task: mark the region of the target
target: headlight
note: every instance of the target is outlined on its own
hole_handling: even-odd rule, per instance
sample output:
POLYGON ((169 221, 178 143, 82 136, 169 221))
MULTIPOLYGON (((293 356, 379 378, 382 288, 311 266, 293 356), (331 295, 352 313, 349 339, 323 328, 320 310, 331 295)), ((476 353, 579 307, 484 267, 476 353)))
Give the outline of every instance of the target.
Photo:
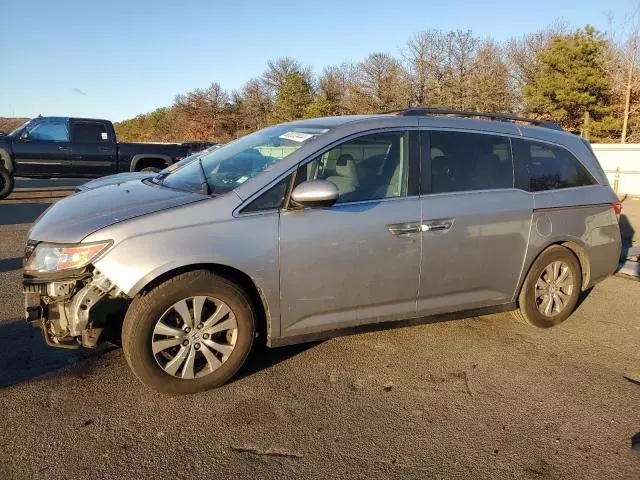
POLYGON ((39 243, 28 259, 24 271, 50 273, 85 267, 106 249, 111 243, 111 241, 104 242, 70 245, 39 243))

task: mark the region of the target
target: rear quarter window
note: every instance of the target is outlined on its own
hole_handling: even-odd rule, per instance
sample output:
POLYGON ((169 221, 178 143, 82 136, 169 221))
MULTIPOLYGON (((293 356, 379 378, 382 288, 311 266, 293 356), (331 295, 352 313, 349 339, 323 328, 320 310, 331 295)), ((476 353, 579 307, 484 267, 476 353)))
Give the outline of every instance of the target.
POLYGON ((587 170, 574 155, 564 148, 543 143, 519 139, 512 139, 512 143, 516 162, 517 176, 517 185, 524 190, 534 192, 593 185, 597 183, 587 170))

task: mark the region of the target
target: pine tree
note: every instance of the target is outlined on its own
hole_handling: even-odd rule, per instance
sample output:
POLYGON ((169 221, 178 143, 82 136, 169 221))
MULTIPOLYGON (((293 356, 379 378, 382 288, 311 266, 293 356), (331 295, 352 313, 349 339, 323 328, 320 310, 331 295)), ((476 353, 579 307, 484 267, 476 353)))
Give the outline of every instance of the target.
POLYGON ((310 85, 302 74, 297 72, 292 72, 285 75, 284 79, 276 95, 274 107, 274 112, 271 119, 274 123, 279 122, 283 122, 303 118, 307 107, 313 102, 312 93, 310 85))
MULTIPOLYGON (((528 113, 558 122, 566 129, 576 132, 581 131, 586 117, 592 132, 602 132, 606 129, 613 128, 615 121, 610 117, 612 98, 612 81, 605 68, 607 57, 607 42, 593 27, 587 26, 582 30, 578 30, 571 35, 556 36, 547 48, 539 53, 539 68, 532 82, 523 86, 525 109, 528 113)), ((587 137, 589 132, 583 132, 587 137)))

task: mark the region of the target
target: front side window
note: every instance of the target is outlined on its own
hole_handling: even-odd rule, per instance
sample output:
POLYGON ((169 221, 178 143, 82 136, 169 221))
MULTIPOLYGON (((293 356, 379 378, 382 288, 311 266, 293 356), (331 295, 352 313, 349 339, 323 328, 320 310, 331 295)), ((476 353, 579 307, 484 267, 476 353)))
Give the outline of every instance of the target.
POLYGON ((289 125, 282 125, 264 129, 241 138, 203 155, 181 168, 160 175, 157 181, 170 188, 192 191, 202 191, 203 185, 208 187, 208 191, 213 194, 225 193, 238 187, 271 167, 296 151, 313 138, 328 132, 328 128, 317 128, 289 125))
POLYGON ((98 143, 105 142, 109 140, 106 126, 102 123, 75 123, 73 127, 73 137, 75 142, 82 143, 98 143))
POLYGON ((429 133, 430 143, 431 189, 432 193, 439 193, 508 188, 513 188, 513 167, 508 137, 462 132, 448 132, 434 131, 429 133))
POLYGON ((284 179, 280 181, 275 185, 262 194, 256 199, 251 202, 248 206, 244 208, 243 212, 253 212, 273 210, 281 208, 285 198, 291 177, 291 174, 284 179))
POLYGON ((69 142, 69 134, 66 120, 46 120, 34 124, 27 127, 27 130, 30 140, 64 142, 69 142))
POLYGON ((372 200, 406 196, 408 187, 409 159, 409 133, 405 131, 396 131, 371 134, 352 139, 326 152, 310 162, 300 167, 296 179, 296 184, 309 180, 323 179, 336 184, 340 194, 338 203, 372 200))
POLYGON ((520 187, 525 190, 534 192, 591 185, 595 184, 595 181, 582 164, 567 150, 563 148, 541 143, 519 139, 512 139, 517 164, 521 171, 519 181, 520 187))

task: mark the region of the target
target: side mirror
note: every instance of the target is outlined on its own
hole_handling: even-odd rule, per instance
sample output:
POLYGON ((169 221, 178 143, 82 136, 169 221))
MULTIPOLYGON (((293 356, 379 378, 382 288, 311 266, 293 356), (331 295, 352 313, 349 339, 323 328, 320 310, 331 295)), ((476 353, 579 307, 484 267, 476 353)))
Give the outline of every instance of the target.
POLYGON ((27 141, 29 140, 29 134, 27 130, 26 129, 21 133, 20 138, 20 140, 27 141))
POLYGON ((313 180, 304 182, 297 186, 292 192, 291 197, 294 201, 305 207, 327 207, 333 205, 337 200, 339 196, 339 192, 336 185, 326 180, 313 180))

